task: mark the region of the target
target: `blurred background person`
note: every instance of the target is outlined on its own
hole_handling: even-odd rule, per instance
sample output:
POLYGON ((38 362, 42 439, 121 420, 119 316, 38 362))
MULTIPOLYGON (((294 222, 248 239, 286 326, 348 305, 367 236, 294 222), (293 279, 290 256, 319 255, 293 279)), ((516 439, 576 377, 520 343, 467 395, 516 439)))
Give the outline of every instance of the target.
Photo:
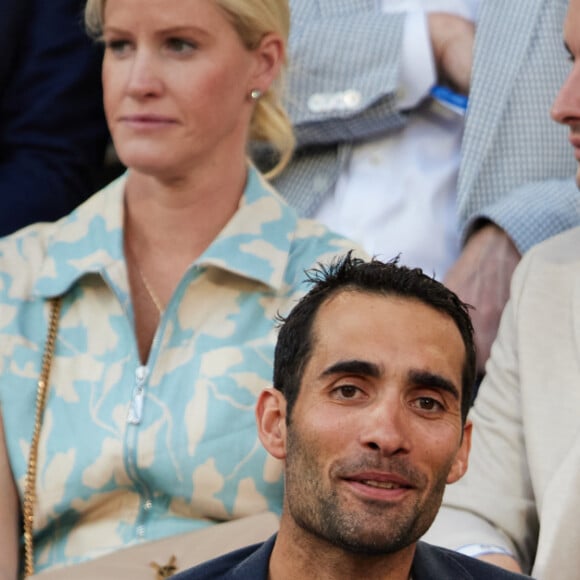
MULTIPOLYGON (((580 358, 578 348, 580 300, 578 289, 580 265, 580 228, 574 228, 536 246, 524 257, 514 273, 510 299, 505 309, 484 378, 470 416, 474 426, 469 468, 464 479, 446 490, 442 512, 425 538, 513 570, 521 569, 540 580, 576 580, 580 566, 580 508, 577 491, 580 486, 580 435, 579 426, 580 388, 580 358)), ((580 110, 580 0, 570 0, 564 31, 564 39, 573 63, 572 69, 553 106, 552 113, 555 120, 567 126, 578 161, 580 110)))
POLYGON ((548 110, 569 68, 564 58, 560 32, 567 4, 566 0, 534 0, 520 3, 486 0, 480 8, 478 1, 397 1, 348 3, 293 0, 292 65, 288 81, 288 107, 297 137, 297 151, 290 165, 273 183, 302 215, 315 216, 366 245, 367 252, 389 257, 402 251, 401 261, 432 271, 474 308, 473 317, 478 347, 478 368, 481 376, 508 295, 511 275, 522 253, 546 238, 580 223, 579 196, 573 180, 574 160, 568 149, 564 131, 549 120, 548 110), (436 84, 468 96, 464 133, 462 117, 455 113, 466 105, 457 95, 429 98, 436 84))
POLYGON ((81 0, 3 0, 0 4, 0 165, 0 236, 8 234, 26 225, 39 221, 52 221, 68 213, 91 194, 103 170, 103 161, 108 135, 103 109, 100 75, 101 50, 87 36, 84 30, 82 13, 85 2, 81 0))
POLYGON ((334 229, 360 242, 370 254, 389 258, 400 253, 402 262, 421 268, 442 278, 459 253, 456 212, 456 188, 463 120, 471 70, 471 57, 477 4, 471 0, 433 0, 349 2, 292 0, 291 61, 287 85, 287 105, 297 137, 298 147, 291 163, 274 181, 277 188, 301 214, 319 219, 334 229), (439 84, 436 99, 430 93, 439 84))
POLYGON ((459 294, 462 299, 475 307, 472 316, 476 332, 479 372, 483 373, 505 304, 508 298, 511 275, 521 256, 535 244, 580 223, 580 195, 574 181, 575 161, 569 149, 565 129, 550 120, 549 110, 570 69, 562 43, 562 28, 568 0, 485 0, 481 5, 476 34, 473 71, 463 144, 458 189, 458 207, 463 249, 460 257, 445 278, 445 283, 459 294))

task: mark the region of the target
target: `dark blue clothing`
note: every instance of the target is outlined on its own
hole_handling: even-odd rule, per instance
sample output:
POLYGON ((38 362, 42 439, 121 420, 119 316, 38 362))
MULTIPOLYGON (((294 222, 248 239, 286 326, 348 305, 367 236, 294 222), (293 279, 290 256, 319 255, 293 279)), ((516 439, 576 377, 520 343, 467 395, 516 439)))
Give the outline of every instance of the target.
POLYGON ((96 173, 101 170, 108 136, 102 105, 102 92, 100 78, 101 49, 85 34, 83 23, 84 0, 0 0, 0 236, 34 222, 54 220, 68 213, 94 191, 96 173))
MULTIPOLYGON (((524 579, 529 577, 509 572, 500 568, 461 554, 425 543, 418 542, 411 573, 413 580, 509 580, 524 579)), ((273 536, 263 544, 258 544, 241 549, 209 561, 173 576, 172 580, 267 580, 269 561, 274 544, 276 536, 273 536)))

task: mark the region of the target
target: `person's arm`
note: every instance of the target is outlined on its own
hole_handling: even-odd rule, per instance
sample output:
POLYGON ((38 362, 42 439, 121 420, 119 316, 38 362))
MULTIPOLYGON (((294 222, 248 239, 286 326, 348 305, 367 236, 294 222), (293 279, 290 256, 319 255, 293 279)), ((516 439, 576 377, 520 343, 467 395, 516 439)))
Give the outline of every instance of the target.
POLYGON ((465 301, 473 306, 472 316, 476 332, 476 342, 478 350, 478 371, 482 373, 496 335, 503 309, 509 297, 509 287, 512 274, 521 256, 534 245, 550 237, 580 224, 580 193, 573 177, 566 180, 553 179, 526 184, 506 194, 494 203, 474 214, 466 224, 464 234, 467 238, 461 254, 445 278, 445 283, 465 301))
POLYGON ((428 16, 428 23, 434 60, 437 67, 438 82, 449 84, 466 96, 469 92, 473 59, 475 28, 473 23, 461 17, 452 14, 432 12, 428 16))
POLYGON ((84 31, 82 20, 83 1, 79 0, 33 0, 25 19, 20 20, 21 28, 8 31, 8 42, 14 44, 10 66, 3 68, 2 87, 0 91, 0 236, 33 222, 53 220, 67 213, 92 193, 95 172, 101 168, 108 135, 102 107, 102 95, 100 81, 100 52, 84 31))
POLYGON ((502 312, 509 297, 511 277, 522 256, 506 232, 491 222, 483 226, 470 237, 457 260, 447 273, 444 282, 452 290, 465 302, 474 307, 470 312, 475 331, 478 373, 483 374, 486 362, 489 358, 492 344, 496 336, 502 312))
POLYGON ((4 434, 4 427, 1 412, 0 415, 0 490, 2 490, 0 494, 0 580, 16 580, 18 571, 19 522, 19 501, 8 458, 4 434))

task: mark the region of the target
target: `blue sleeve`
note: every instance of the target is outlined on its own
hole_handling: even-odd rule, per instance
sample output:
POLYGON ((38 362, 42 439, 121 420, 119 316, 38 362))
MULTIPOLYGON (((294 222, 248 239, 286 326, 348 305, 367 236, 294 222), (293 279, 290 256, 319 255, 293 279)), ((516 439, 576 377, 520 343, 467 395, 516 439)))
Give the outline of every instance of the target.
POLYGON ((521 254, 525 253, 534 245, 570 228, 580 225, 580 192, 573 178, 567 179, 553 179, 530 183, 519 187, 482 210, 469 221, 466 233, 467 237, 480 219, 489 220, 497 224, 509 234, 521 254))
POLYGON ((0 70, 0 236, 33 222, 54 220, 69 212, 93 192, 95 173, 101 168, 108 135, 102 107, 102 93, 100 79, 100 50, 84 31, 82 16, 84 2, 80 0, 12 0, 3 3, 0 30, 0 48, 5 58, 0 70))

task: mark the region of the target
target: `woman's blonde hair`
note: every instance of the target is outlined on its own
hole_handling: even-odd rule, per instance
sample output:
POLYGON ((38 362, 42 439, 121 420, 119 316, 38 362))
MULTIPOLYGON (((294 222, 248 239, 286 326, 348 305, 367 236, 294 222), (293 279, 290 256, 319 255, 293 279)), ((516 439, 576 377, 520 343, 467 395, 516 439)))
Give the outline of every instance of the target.
MULTIPOLYGON (((257 100, 250 126, 250 142, 266 143, 276 151, 277 160, 274 166, 267 172, 266 177, 272 178, 280 174, 291 159, 295 143, 291 124, 281 100, 284 73, 281 72, 270 88, 257 100)), ((249 51, 258 47, 261 40, 267 33, 274 32, 281 36, 286 47, 288 40, 290 25, 290 12, 287 0, 213 0, 224 12, 236 30, 242 42, 249 51)), ((95 37, 101 37, 104 21, 105 0, 88 0, 85 9, 85 22, 88 32, 95 37)))

